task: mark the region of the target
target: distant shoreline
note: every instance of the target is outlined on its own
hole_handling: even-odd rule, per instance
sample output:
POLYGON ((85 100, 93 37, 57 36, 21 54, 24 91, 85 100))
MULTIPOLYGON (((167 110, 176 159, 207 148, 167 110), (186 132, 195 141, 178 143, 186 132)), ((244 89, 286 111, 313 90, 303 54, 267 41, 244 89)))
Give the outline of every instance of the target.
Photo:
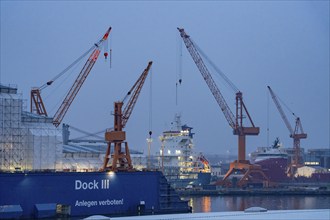
POLYGON ((243 196, 261 196, 266 195, 264 196, 273 195, 300 195, 304 196, 308 195, 313 196, 330 196, 330 190, 317 190, 295 189, 244 189, 222 189, 220 190, 176 190, 179 195, 182 196, 211 196, 215 195, 222 196, 231 196, 233 195, 238 196, 236 195, 243 196))

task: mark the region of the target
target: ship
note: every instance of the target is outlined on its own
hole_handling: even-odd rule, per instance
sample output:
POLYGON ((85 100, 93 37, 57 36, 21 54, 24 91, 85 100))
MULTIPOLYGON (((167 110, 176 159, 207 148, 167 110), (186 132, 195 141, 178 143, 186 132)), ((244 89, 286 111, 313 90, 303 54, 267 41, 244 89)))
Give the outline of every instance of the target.
POLYGON ((186 202, 181 200, 174 190, 169 185, 166 179, 161 172, 152 171, 148 172, 118 172, 114 173, 100 172, 53 172, 46 171, 42 172, 30 172, 0 173, 0 218, 22 218, 29 219, 51 217, 63 217, 84 216, 100 214, 105 215, 136 215, 149 214, 180 213, 189 212, 189 208, 186 202))
MULTIPOLYGON (((293 157, 294 151, 292 148, 282 148, 279 138, 276 139, 271 147, 258 147, 256 151, 255 151, 250 154, 250 158, 252 163, 260 165, 264 172, 271 182, 278 183, 296 183, 321 184, 321 185, 330 181, 330 172, 325 168, 327 164, 322 164, 325 167, 319 166, 319 161, 315 161, 317 157, 312 158, 313 162, 309 161, 302 162, 295 172, 291 179, 288 174, 291 158, 293 157)), ((309 151, 315 152, 319 152, 317 158, 323 158, 323 161, 325 161, 329 154, 329 149, 318 149, 309 151), (323 153, 323 157, 321 157, 321 153, 323 153)), ((302 148, 301 149, 301 154, 305 154, 302 148)))
POLYGON ((182 200, 168 182, 164 175, 159 171, 140 171, 134 170, 126 171, 89 171, 84 169, 80 172, 76 169, 65 169, 63 162, 64 148, 61 129, 53 126, 51 118, 31 113, 24 110, 25 105, 21 95, 15 86, 8 86, 0 85, 0 121, 1 125, 0 136, 0 219, 14 218, 25 219, 52 218, 70 218, 94 215, 105 215, 114 216, 174 213, 183 213, 192 211, 187 202, 182 200))
POLYGON ((283 182, 288 180, 287 173, 286 174, 288 163, 289 163, 288 156, 288 155, 285 150, 281 148, 280 140, 277 137, 272 146, 268 147, 258 147, 256 151, 252 152, 250 156, 251 162, 254 164, 260 165, 265 174, 269 179, 272 182, 283 182))
POLYGON ((210 183, 211 175, 211 169, 209 161, 206 158, 201 152, 196 152, 194 148, 194 143, 193 139, 194 135, 192 131, 193 128, 185 124, 181 125, 181 115, 176 113, 174 120, 171 124, 172 125, 170 129, 163 132, 159 138, 161 142, 161 149, 156 157, 157 159, 158 165, 173 188, 178 189, 200 187, 210 183))

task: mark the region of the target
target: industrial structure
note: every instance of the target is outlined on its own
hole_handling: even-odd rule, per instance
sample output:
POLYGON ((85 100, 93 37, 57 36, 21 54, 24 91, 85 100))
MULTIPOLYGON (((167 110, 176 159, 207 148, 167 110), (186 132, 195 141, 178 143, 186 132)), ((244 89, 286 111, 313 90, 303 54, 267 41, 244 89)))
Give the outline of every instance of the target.
POLYGON ((107 142, 107 150, 105 156, 103 165, 102 170, 106 170, 117 171, 119 170, 124 171, 132 171, 133 167, 129 150, 127 142, 125 142, 126 134, 123 130, 132 112, 142 88, 146 78, 153 63, 150 61, 147 66, 131 89, 129 91, 122 101, 114 102, 114 125, 113 129, 108 129, 105 134, 105 138, 107 142), (123 111, 122 109, 124 102, 128 97, 131 96, 123 111), (122 144, 125 144, 125 152, 121 150, 122 144), (111 156, 111 145, 115 147, 112 155, 111 156), (112 161, 110 166, 108 166, 109 161, 112 157, 112 161))
POLYGON ((122 101, 115 102, 114 119, 114 128, 106 131, 105 136, 108 146, 104 160, 95 172, 95 164, 87 164, 91 161, 97 162, 106 147, 104 142, 93 148, 81 145, 69 145, 68 125, 63 125, 64 134, 59 127, 64 116, 96 61, 100 53, 100 47, 108 37, 111 29, 110 27, 103 38, 87 52, 61 73, 43 86, 32 90, 30 112, 26 111, 25 103, 15 87, 0 85, 0 219, 65 219, 95 215, 134 215, 180 213, 192 212, 187 201, 183 201, 167 181, 164 175, 159 171, 141 171, 133 168, 131 158, 126 139, 124 128, 131 114, 151 66, 153 62, 150 62, 137 81, 122 101), (41 90, 50 85, 64 72, 92 50, 93 51, 54 117, 49 117, 40 94, 41 90), (63 166, 63 162, 77 162, 76 166, 63 166), (122 108, 125 101, 130 96, 129 100, 124 110, 122 108), (122 151, 122 144, 125 144, 125 152, 122 151), (112 158, 111 165, 107 164, 112 158), (114 145, 114 150, 109 149, 114 145))
POLYGON ((290 163, 288 167, 287 173, 289 177, 294 177, 294 175, 296 171, 299 167, 303 166, 303 164, 300 146, 300 139, 306 139, 308 134, 304 133, 302 125, 299 117, 298 117, 293 113, 292 113, 295 118, 295 129, 293 129, 284 112, 277 97, 273 91, 270 87, 271 86, 267 86, 273 100, 284 122, 290 133, 290 138, 292 138, 293 142, 294 156, 290 163))
POLYGON ((38 170, 44 169, 55 170, 61 166, 62 149, 61 140, 61 131, 54 127, 52 123, 52 118, 36 115, 23 110, 25 105, 21 94, 17 93, 17 88, 11 85, 9 86, 0 85, 0 159, 0 170, 7 171, 38 170))
POLYGON ((243 94, 230 82, 228 78, 224 78, 229 84, 236 92, 236 114, 234 115, 220 91, 212 77, 200 54, 200 50, 182 28, 178 28, 178 29, 187 49, 200 72, 217 102, 226 119, 230 126, 233 130, 233 134, 238 136, 238 159, 230 164, 230 169, 224 177, 223 182, 224 184, 228 177, 236 171, 240 171, 244 173, 244 175, 237 184, 240 185, 244 185, 249 177, 251 173, 259 173, 263 178, 267 180, 267 178, 262 171, 260 166, 250 164, 250 162, 245 158, 246 154, 246 142, 245 144, 246 135, 258 135, 260 128, 255 126, 249 113, 243 101, 243 94), (243 114, 244 113, 246 114, 252 126, 251 127, 247 127, 243 125, 243 118, 245 117, 243 114))
MULTIPOLYGON (((33 88, 31 91, 30 109, 31 113, 35 113, 35 114, 44 116, 48 116, 44 103, 41 96, 41 91, 52 84, 56 80, 70 69, 77 63, 92 51, 93 51, 86 62, 75 81, 55 114, 53 118, 53 124, 57 127, 60 125, 64 117, 70 106, 73 101, 97 60, 100 53, 101 48, 105 43, 105 45, 111 30, 110 26, 104 35, 104 36, 87 51, 70 65, 55 77, 40 87, 38 88, 33 88)), ((108 55, 108 52, 104 51, 104 55, 106 59, 108 55)))
MULTIPOLYGON (((7 86, 1 85, 0 92, 0 120, 1 124, 0 141, 0 170, 34 170, 43 169, 56 170, 63 166, 61 161, 63 148, 62 141, 62 135, 61 130, 57 128, 60 124, 74 99, 94 65, 100 53, 101 49, 105 45, 111 30, 111 26, 106 32, 103 37, 81 56, 65 69, 51 80, 40 87, 31 89, 30 112, 25 111, 26 108, 25 103, 20 94, 17 93, 17 88, 13 86, 7 86), (80 73, 74 82, 58 110, 53 117, 49 116, 41 96, 41 91, 52 84, 56 80, 89 54, 90 55, 80 73)), ((108 52, 104 51, 104 56, 108 57, 108 52)))

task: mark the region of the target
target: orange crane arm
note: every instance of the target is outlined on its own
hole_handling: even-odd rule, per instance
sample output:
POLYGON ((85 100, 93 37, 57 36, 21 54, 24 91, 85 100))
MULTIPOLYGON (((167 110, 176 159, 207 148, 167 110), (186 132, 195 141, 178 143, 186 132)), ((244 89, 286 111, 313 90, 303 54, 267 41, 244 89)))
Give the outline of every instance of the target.
POLYGON ((128 104, 125 106, 122 117, 122 128, 124 128, 132 112, 142 88, 146 78, 152 65, 152 61, 150 61, 147 66, 131 89, 129 91, 123 100, 123 103, 127 97, 133 93, 133 94, 130 98, 128 104))
POLYGON ((273 91, 270 87, 271 86, 267 86, 268 89, 275 104, 284 122, 290 133, 290 136, 293 136, 294 132, 294 130, 293 130, 291 125, 290 124, 282 108, 277 97, 273 91))
POLYGON ((304 133, 302 125, 299 117, 297 117, 293 112, 292 114, 296 117, 295 122, 295 129, 293 129, 286 116, 281 106, 277 97, 273 91, 270 87, 271 86, 267 86, 271 95, 272 98, 283 120, 290 133, 290 137, 293 138, 295 138, 302 139, 307 137, 307 135, 308 134, 304 133), (299 131, 300 129, 300 133, 299 131))
MULTIPOLYGON (((106 41, 110 33, 111 29, 111 27, 109 27, 109 28, 102 38, 101 40, 100 40, 96 43, 87 51, 61 72, 57 75, 51 80, 41 86, 37 88, 33 88, 31 91, 30 98, 31 96, 30 105, 30 111, 33 113, 40 115, 48 116, 47 112, 42 99, 41 95, 41 91, 52 84, 53 82, 65 73, 81 60, 83 58, 93 50, 98 47, 105 41, 106 41)), ((55 125, 58 124, 59 120, 55 120, 55 125)))
POLYGON ((34 88, 31 90, 30 97, 30 112, 33 113, 40 115, 43 115, 47 117, 48 115, 45 107, 40 93, 40 89, 36 88, 34 88))
POLYGON ((53 124, 57 127, 59 126, 70 106, 77 94, 84 82, 90 72, 96 61, 100 53, 100 49, 95 49, 88 59, 80 73, 72 86, 66 96, 61 105, 55 114, 53 120, 53 124))
POLYGON ((192 58, 199 70, 208 86, 217 102, 221 109, 226 119, 230 126, 234 129, 236 128, 235 120, 235 116, 234 115, 230 109, 223 96, 217 86, 210 73, 208 69, 204 63, 199 53, 194 44, 190 38, 190 36, 186 34, 183 28, 176 28, 178 29, 187 49, 189 52, 192 58))
POLYGON ((59 126, 63 119, 71 104, 79 91, 85 80, 89 74, 99 56, 100 52, 99 46, 107 39, 111 30, 111 26, 104 35, 102 39, 94 45, 94 50, 86 62, 80 73, 64 99, 61 105, 55 114, 53 120, 53 124, 57 127, 59 126))
POLYGON ((124 142, 126 138, 126 132, 122 130, 125 126, 132 112, 147 76, 152 64, 151 60, 148 64, 147 68, 143 71, 141 75, 127 94, 122 101, 118 101, 114 103, 114 125, 113 129, 107 129, 105 133, 105 139, 107 142, 107 149, 105 154, 103 166, 100 170, 105 170, 109 169, 113 171, 123 170, 128 171, 133 169, 133 167, 127 142, 124 142), (122 111, 123 104, 127 97, 131 95, 132 94, 128 103, 125 107, 124 111, 122 111), (125 143, 125 152, 122 152, 122 143, 125 143), (112 157, 112 165, 109 167, 107 167, 108 163, 112 157), (111 148, 112 144, 114 147, 112 155, 111 153, 111 148))
POLYGON ((300 129, 301 133, 304 134, 304 133, 303 129, 302 124, 299 117, 296 118, 295 132, 293 133, 297 134, 299 129, 300 129))

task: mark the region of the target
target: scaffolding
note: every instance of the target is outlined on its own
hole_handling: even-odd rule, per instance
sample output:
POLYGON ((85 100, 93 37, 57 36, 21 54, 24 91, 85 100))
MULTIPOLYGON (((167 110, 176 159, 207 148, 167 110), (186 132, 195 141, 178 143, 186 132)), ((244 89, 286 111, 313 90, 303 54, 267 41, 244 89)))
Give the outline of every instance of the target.
POLYGON ((52 125, 52 118, 37 115, 24 111, 26 102, 22 99, 22 95, 17 92, 17 88, 12 86, 6 86, 0 85, 0 170, 7 171, 40 170, 54 170, 61 169, 62 148, 61 137, 61 132, 52 125))

